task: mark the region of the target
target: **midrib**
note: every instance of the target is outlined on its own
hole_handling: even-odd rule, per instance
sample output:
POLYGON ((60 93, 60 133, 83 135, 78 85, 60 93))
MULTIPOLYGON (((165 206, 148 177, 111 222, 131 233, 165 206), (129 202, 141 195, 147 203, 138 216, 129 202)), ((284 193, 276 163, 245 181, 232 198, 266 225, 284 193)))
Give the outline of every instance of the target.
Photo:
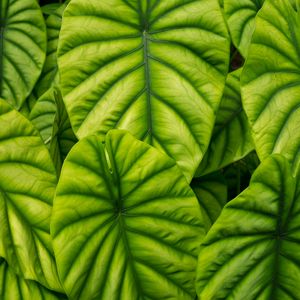
POLYGON ((151 94, 151 79, 149 60, 148 53, 149 49, 148 42, 148 34, 146 30, 143 33, 144 59, 145 79, 146 96, 147 106, 147 128, 148 128, 147 132, 147 136, 149 136, 149 143, 152 144, 152 115, 151 94))
POLYGON ((153 126, 152 121, 152 116, 151 93, 151 73, 148 54, 149 52, 149 41, 148 37, 149 25, 150 3, 149 0, 146 1, 146 6, 141 2, 145 0, 139 0, 139 4, 140 22, 142 38, 143 46, 143 54, 145 75, 146 104, 147 102, 147 134, 143 137, 144 141, 148 137, 147 143, 152 144, 152 134, 153 134, 152 130, 153 126))
POLYGON ((9 4, 9 0, 3 0, 1 1, 0 12, 0 97, 3 96, 3 72, 3 64, 4 46, 4 38, 5 28, 7 21, 7 17, 9 4))

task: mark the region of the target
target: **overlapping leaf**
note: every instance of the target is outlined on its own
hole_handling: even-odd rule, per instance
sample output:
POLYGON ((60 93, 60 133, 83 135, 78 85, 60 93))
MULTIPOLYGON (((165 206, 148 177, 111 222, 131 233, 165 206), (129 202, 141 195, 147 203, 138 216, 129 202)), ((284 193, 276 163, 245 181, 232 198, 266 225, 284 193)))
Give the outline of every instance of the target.
POLYGON ((246 59, 248 52, 253 32, 255 25, 255 17, 257 13, 261 8, 265 0, 242 0, 244 1, 236 0, 225 0, 224 3, 224 8, 225 16, 231 35, 233 43, 243 56, 246 59))
POLYGON ((54 83, 58 83, 57 55, 56 56, 59 35, 61 24, 62 15, 64 11, 66 4, 60 6, 60 7, 48 17, 46 21, 47 33, 47 50, 45 63, 42 72, 40 79, 37 84, 35 88, 35 92, 38 98, 44 94, 54 83))
POLYGON ((41 72, 45 60, 46 44, 46 33, 44 20, 39 6, 36 0, 2 0, 0 4, 0 97, 5 99, 16 108, 20 109, 23 103, 32 90, 41 72))
POLYGON ((63 103, 59 89, 52 87, 38 99, 36 104, 31 112, 29 117, 32 122, 39 131, 45 144, 48 146, 51 156, 56 167, 57 172, 59 175, 62 164, 66 156, 77 140, 72 130, 68 116, 63 103))
POLYGON ((226 27, 217 0, 136 1, 118 0, 73 0, 65 10, 59 44, 59 66, 64 99, 75 132, 80 138, 95 132, 105 135, 107 131, 113 128, 119 128, 128 130, 139 139, 147 142, 164 151, 177 161, 187 178, 191 179, 208 145, 215 117, 220 100, 228 67, 229 45, 226 27))
POLYGON ((295 167, 299 164, 300 130, 300 62, 300 19, 299 0, 294 1, 288 0, 279 0, 277 1, 266 1, 256 20, 256 29, 254 33, 247 62, 242 75, 242 91, 244 107, 252 127, 253 135, 257 151, 260 159, 264 159, 271 153, 283 153, 295 167))
POLYGON ((8 263, 18 274, 22 274, 26 279, 33 279, 52 289, 62 290, 57 276, 56 265, 54 260, 49 231, 52 205, 56 183, 55 170, 48 152, 33 125, 19 113, 11 108, 5 101, 0 100, 0 216, 0 256, 5 258, 8 263))
POLYGON ((198 200, 202 213, 205 223, 207 232, 216 220, 221 212, 227 201, 227 186, 224 178, 220 172, 217 173, 211 174, 200 178, 196 178, 191 182, 191 186, 198 200))
POLYGON ((33 281, 28 280, 24 280, 24 278, 17 276, 13 271, 1 257, 0 259, 0 299, 3 300, 51 300, 66 299, 64 296, 53 292, 45 288, 39 284, 33 281))
POLYGON ((249 187, 236 198, 227 204, 205 239, 200 250, 196 288, 200 300, 226 299, 265 300, 299 299, 300 273, 300 192, 299 175, 296 180, 291 174, 291 167, 283 156, 274 154, 263 162, 254 173, 249 187))
POLYGON ((196 177, 216 171, 231 163, 239 160, 253 150, 253 143, 247 117, 242 106, 240 88, 240 80, 241 68, 229 74, 227 79, 223 96, 221 102, 209 147, 196 173, 196 177))
POLYGON ((205 230, 197 200, 181 172, 174 161, 154 148, 137 140, 124 131, 114 130, 108 133, 104 147, 99 136, 92 136, 82 140, 72 149, 65 162, 57 189, 54 205, 51 229, 54 240, 54 246, 60 277, 70 299, 108 299, 112 300, 125 299, 129 300, 142 299, 178 299, 186 300, 195 298, 194 279, 198 249, 205 230))

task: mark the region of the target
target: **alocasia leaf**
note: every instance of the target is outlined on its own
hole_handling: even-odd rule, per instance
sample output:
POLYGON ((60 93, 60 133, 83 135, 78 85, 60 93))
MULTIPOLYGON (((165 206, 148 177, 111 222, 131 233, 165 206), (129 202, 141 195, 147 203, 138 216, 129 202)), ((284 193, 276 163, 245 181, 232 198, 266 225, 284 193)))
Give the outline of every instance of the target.
POLYGON ((58 53, 58 63, 60 72, 63 97, 75 132, 79 138, 96 132, 104 135, 112 128, 126 129, 136 137, 164 151, 176 161, 190 181, 208 145, 228 68, 229 52, 229 39, 219 5, 218 0, 178 0, 172 1, 140 0, 136 1, 120 0, 72 0, 65 10, 60 37, 58 53))
POLYGON ((269 1, 267 0, 256 19, 256 25, 248 58, 241 77, 243 102, 246 113, 252 127, 254 141, 256 145, 257 153, 261 160, 265 159, 270 153, 281 153, 286 156, 291 163, 296 167, 299 163, 300 157, 299 153, 300 141, 300 103, 299 99, 300 89, 300 12, 299 6, 300 1, 281 0, 275 1, 269 1))
POLYGON ((36 282, 29 280, 24 280, 24 278, 17 276, 4 260, 0 257, 0 299, 3 300, 51 300, 66 299, 65 295, 58 294, 47 289, 36 282))
POLYGON ((52 131, 50 145, 50 153, 52 157, 56 167, 57 172, 59 175, 64 160, 69 152, 73 146, 77 141, 77 139, 71 127, 70 121, 63 102, 60 92, 58 88, 54 89, 54 94, 55 106, 56 110, 54 122, 52 124, 52 131))
POLYGON ((58 174, 59 175, 63 161, 70 150, 77 140, 71 127, 69 119, 61 97, 61 94, 58 88, 53 86, 45 93, 40 97, 31 112, 29 118, 39 131, 44 142, 48 146, 50 153, 58 174))
POLYGON ((16 108, 20 109, 23 103, 32 90, 41 72, 45 60, 46 44, 46 35, 45 24, 41 10, 36 0, 2 0, 0 3, 0 97, 5 99, 16 108))
POLYGON ((22 106, 19 110, 22 114, 28 118, 31 112, 37 101, 36 95, 33 93, 31 93, 27 99, 25 101, 22 106))
POLYGON ((102 143, 100 137, 96 135, 85 138, 74 146, 65 161, 55 197, 51 227, 55 252, 59 273, 67 294, 72 299, 134 300, 139 299, 179 299, 186 300, 195 298, 194 283, 198 250, 205 231, 200 209, 192 190, 174 161, 164 154, 147 144, 137 140, 127 132, 120 130, 111 130, 106 137, 105 144, 102 143))
POLYGON ((57 10, 46 19, 47 35, 47 50, 45 63, 39 80, 35 88, 36 95, 39 97, 43 95, 53 84, 58 82, 58 78, 57 57, 56 53, 57 51, 58 39, 61 26, 61 21, 63 12, 65 8, 65 4, 60 6, 57 10))
POLYGON ((225 0, 224 3, 224 8, 225 16, 230 32, 232 39, 232 41, 235 46, 243 56, 245 59, 247 56, 253 32, 255 25, 255 17, 257 13, 261 8, 265 0, 225 0))
POLYGON ((207 230, 209 230, 212 225, 216 220, 221 212, 227 201, 227 186, 225 180, 221 172, 216 172, 216 173, 193 179, 191 183, 191 186, 198 200, 200 206, 207 230))
POLYGON ((54 167, 49 154, 38 133, 30 122, 18 112, 12 109, 4 100, 0 100, 0 216, 0 256, 5 258, 8 263, 15 271, 26 278, 38 281, 50 289, 62 290, 57 275, 56 266, 51 245, 50 228, 50 220, 52 205, 56 184, 56 176, 54 167))
POLYGON ((197 292, 200 300, 229 299, 258 300, 276 300, 299 299, 300 273, 300 180, 291 176, 291 168, 287 160, 279 154, 274 154, 263 162, 254 173, 249 187, 236 198, 228 203, 202 243, 199 258, 196 285, 197 292))
POLYGON ((240 79, 241 68, 228 75, 222 100, 217 114, 216 121, 209 147, 196 173, 196 177, 216 171, 225 166, 242 158, 252 151, 254 147, 249 126, 247 117, 242 106, 240 88, 240 79))

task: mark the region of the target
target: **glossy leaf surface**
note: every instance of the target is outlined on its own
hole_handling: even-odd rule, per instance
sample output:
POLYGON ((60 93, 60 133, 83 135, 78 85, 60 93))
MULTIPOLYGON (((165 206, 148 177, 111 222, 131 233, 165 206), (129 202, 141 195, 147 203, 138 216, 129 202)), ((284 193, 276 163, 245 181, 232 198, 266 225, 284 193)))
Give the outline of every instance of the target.
POLYGON ((105 135, 107 131, 113 128, 126 129, 139 139, 145 141, 162 150, 177 161, 189 181, 191 179, 208 145, 215 117, 220 100, 228 67, 229 51, 229 44, 226 27, 217 0, 134 1, 120 0, 107 0, 97 1, 73 0, 65 10, 60 38, 58 54, 63 96, 75 133, 81 138, 95 132, 105 135))
POLYGON ((47 287, 57 290, 61 289, 57 274, 51 243, 51 238, 49 232, 52 205, 56 184, 55 170, 48 152, 39 135, 30 122, 18 112, 14 110, 4 101, 0 99, 0 206, 0 256, 4 257, 10 266, 14 269, 16 273, 21 274, 27 279, 37 280, 47 287))
POLYGON ((248 53, 253 31, 255 27, 255 18, 257 13, 261 8, 265 0, 242 0, 244 1, 236 0, 224 0, 224 7, 225 17, 232 37, 232 41, 235 46, 243 56, 245 59, 248 53))
POLYGON ((32 90, 41 72, 45 60, 46 44, 46 38, 45 25, 41 10, 36 0, 2 0, 0 3, 0 97, 6 100, 16 108, 19 109, 32 90))
POLYGON ((41 76, 35 88, 35 92, 38 98, 44 94, 53 84, 57 84, 59 80, 57 62, 57 49, 59 34, 60 32, 62 15, 65 9, 65 5, 60 5, 60 7, 55 10, 46 20, 47 34, 47 50, 45 63, 42 72, 41 76))
POLYGON ((60 277, 70 299, 116 299, 182 299, 186 300, 195 298, 194 285, 196 262, 199 246, 205 232, 203 221, 197 200, 181 172, 173 160, 149 145, 139 141, 124 131, 115 130, 108 132, 104 146, 98 136, 90 136, 75 145, 68 156, 63 167, 54 204, 51 232, 54 239, 54 246, 60 277))
POLYGON ((202 243, 199 257, 196 286, 197 291, 200 300, 225 299, 266 300, 299 299, 300 273, 300 180, 291 176, 291 167, 283 156, 275 154, 264 161, 253 174, 249 187, 236 198, 228 203, 202 243))
POLYGON ((242 76, 242 91, 244 107, 249 119, 252 129, 257 152, 261 160, 265 159, 270 153, 282 153, 295 167, 299 164, 300 130, 300 104, 299 100, 300 90, 300 33, 300 19, 299 0, 295 1, 277 0, 279 1, 266 1, 256 20, 256 29, 254 33, 252 43, 247 61, 242 76))

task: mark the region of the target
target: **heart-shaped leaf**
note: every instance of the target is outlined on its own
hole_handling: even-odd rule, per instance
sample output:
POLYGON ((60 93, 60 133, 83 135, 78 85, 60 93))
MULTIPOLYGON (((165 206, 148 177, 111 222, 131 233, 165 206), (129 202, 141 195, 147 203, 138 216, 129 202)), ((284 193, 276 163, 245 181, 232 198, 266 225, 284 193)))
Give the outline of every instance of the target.
POLYGON ((253 174, 249 187, 236 198, 227 204, 216 222, 212 227, 202 244, 199 256, 196 287, 200 300, 228 299, 267 300, 299 299, 300 273, 300 179, 292 177, 290 165, 284 157, 278 154, 274 154, 264 161, 253 174))
POLYGON ((56 266, 51 245, 50 228, 50 220, 52 205, 56 184, 56 176, 54 167, 47 149, 44 145, 38 133, 30 122, 19 113, 11 108, 4 100, 0 100, 0 216, 0 256, 5 258, 8 263, 16 272, 28 279, 36 280, 51 289, 62 290, 57 275, 56 266))
POLYGON ((270 153, 281 153, 286 156, 291 163, 296 167, 299 163, 300 157, 299 153, 300 141, 300 103, 299 99, 300 89, 300 6, 300 1, 281 0, 275 1, 267 0, 256 19, 256 28, 254 32, 249 54, 241 77, 243 102, 245 110, 252 128, 254 141, 256 145, 257 152, 261 160, 265 159, 270 153))
POLYGON ((164 151, 176 161, 190 182, 208 145, 228 68, 229 52, 229 39, 219 5, 218 0, 199 0, 152 1, 140 0, 136 1, 118 0, 72 0, 65 10, 60 37, 58 60, 61 78, 62 92, 74 131, 80 138, 96 132, 105 135, 111 128, 119 128, 128 130, 136 137, 164 151))
POLYGON ((107 135, 104 146, 98 136, 91 136, 82 140, 74 146, 65 161, 58 186, 54 205, 51 229, 60 278, 70 299, 90 299, 117 300, 121 298, 130 300, 139 299, 178 299, 186 300, 195 298, 194 283, 198 249, 205 232, 203 221, 197 200, 182 173, 172 159, 147 144, 137 140, 127 132, 112 129, 107 135))
POLYGON ((23 103, 32 90, 41 72, 45 60, 46 44, 46 36, 45 23, 39 6, 36 0, 2 0, 0 3, 0 97, 6 100, 16 108, 20 109, 23 103))

